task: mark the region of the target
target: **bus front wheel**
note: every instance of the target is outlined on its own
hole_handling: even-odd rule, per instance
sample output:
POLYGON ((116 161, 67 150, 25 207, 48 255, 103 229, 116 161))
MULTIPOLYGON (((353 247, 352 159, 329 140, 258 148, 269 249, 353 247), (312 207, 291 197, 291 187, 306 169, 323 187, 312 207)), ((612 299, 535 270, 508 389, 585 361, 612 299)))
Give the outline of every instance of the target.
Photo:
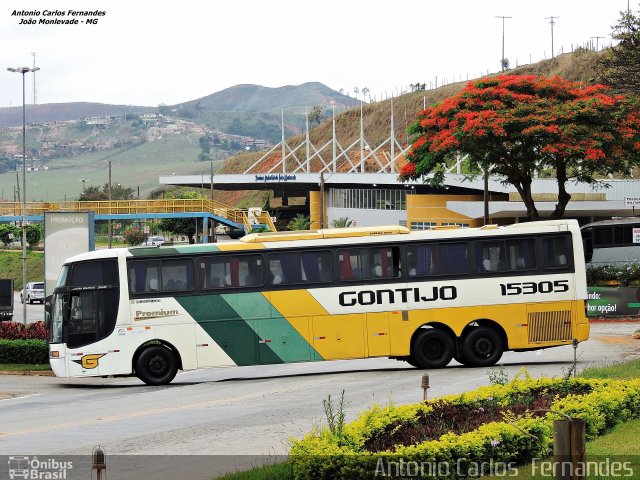
POLYGON ((424 369, 431 368, 440 368, 445 366, 452 360, 455 348, 453 340, 446 332, 434 328, 430 328, 421 333, 415 338, 412 353, 412 359, 415 363, 415 367, 424 369))
POLYGON ((502 340, 500 336, 495 330, 485 327, 478 327, 472 329, 465 337, 463 341, 463 352, 462 359, 467 365, 477 367, 487 367, 496 364, 500 359, 503 353, 504 349, 502 340))
POLYGON ((136 363, 136 375, 145 383, 149 385, 165 385, 170 383, 177 374, 178 367, 176 357, 172 351, 166 347, 158 345, 153 345, 142 351, 138 357, 136 363))

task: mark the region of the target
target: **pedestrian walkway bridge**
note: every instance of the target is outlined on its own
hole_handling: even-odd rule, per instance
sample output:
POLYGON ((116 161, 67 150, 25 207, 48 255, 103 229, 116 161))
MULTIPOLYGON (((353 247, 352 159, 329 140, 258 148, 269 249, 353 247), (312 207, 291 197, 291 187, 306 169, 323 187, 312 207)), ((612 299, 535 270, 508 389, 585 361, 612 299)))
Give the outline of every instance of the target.
MULTIPOLYGON (((51 211, 89 211, 94 212, 96 220, 139 220, 157 218, 202 218, 205 232, 209 221, 241 229, 248 232, 257 227, 262 227, 271 231, 277 230, 268 212, 263 211, 256 215, 248 210, 234 208, 219 202, 203 199, 158 199, 156 200, 127 200, 93 201, 49 202, 27 202, 27 221, 40 221, 44 219, 44 212, 51 211)), ((0 202, 0 222, 7 222, 20 221, 22 213, 22 202, 0 202)))

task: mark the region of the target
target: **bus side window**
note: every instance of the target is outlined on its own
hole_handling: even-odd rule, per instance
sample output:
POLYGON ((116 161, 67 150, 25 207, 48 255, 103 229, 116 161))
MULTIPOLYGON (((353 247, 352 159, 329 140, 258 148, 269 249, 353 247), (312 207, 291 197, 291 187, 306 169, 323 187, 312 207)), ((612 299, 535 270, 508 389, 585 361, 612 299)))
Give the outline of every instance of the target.
POLYGON ((531 270, 536 268, 535 249, 535 239, 526 238, 526 239, 507 240, 507 261, 508 269, 512 271, 527 270, 531 270))
POLYGON ((130 262, 128 268, 129 284, 130 292, 137 294, 156 292, 160 290, 160 266, 158 261, 142 260, 130 262))
POLYGON ((497 272, 506 270, 505 247, 505 241, 479 241, 477 244, 477 250, 476 255, 477 267, 479 271, 497 272))
POLYGON ((570 253, 567 238, 563 236, 562 237, 548 238, 543 238, 543 264, 545 269, 566 269, 570 267, 570 253))
POLYGON ((189 259, 181 259, 177 260, 162 260, 162 271, 163 291, 172 291, 191 290, 193 287, 193 280, 192 261, 189 259))

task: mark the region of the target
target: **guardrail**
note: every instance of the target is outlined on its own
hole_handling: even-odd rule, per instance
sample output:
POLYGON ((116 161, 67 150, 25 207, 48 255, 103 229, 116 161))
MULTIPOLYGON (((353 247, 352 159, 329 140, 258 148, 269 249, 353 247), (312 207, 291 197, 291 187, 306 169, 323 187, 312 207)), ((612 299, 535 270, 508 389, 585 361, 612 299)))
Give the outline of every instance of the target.
MULTIPOLYGON (((219 202, 206 199, 158 199, 154 200, 128 200, 94 201, 46 202, 27 202, 27 216, 42 215, 47 211, 92 211, 98 214, 135 214, 160 213, 208 212, 220 217, 224 217, 240 225, 248 224, 248 211, 232 207, 219 202)), ((22 202, 0 202, 0 216, 20 216, 22 212, 22 202)), ((275 228, 269 216, 269 227, 275 232, 275 228)))

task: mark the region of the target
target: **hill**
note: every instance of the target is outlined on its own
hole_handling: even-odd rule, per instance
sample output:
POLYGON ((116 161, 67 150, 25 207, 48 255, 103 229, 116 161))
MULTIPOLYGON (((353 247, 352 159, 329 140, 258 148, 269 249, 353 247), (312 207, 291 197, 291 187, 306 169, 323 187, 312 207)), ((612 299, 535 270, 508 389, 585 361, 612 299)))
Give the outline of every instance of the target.
MULTIPOLYGON (((26 105, 26 113, 29 123, 53 122, 62 121, 77 120, 83 118, 98 116, 112 116, 125 115, 128 113, 142 113, 156 110, 151 107, 116 105, 86 102, 72 102, 70 103, 57 103, 37 105, 26 105)), ((16 127, 22 125, 22 106, 17 107, 10 107, 0 108, 0 127, 16 127)))
MULTIPOLYGON (((605 55, 606 51, 597 52, 582 49, 573 53, 569 53, 533 64, 525 65, 505 71, 504 74, 559 76, 571 81, 578 81, 586 83, 594 83, 597 78, 596 67, 599 60, 605 55)), ((429 90, 419 90, 401 95, 393 99, 395 136, 399 143, 406 145, 412 140, 408 137, 407 129, 425 105, 430 106, 438 103, 460 91, 466 85, 467 81, 453 83, 429 90)), ((373 148, 388 139, 390 134, 389 127, 392 99, 366 104, 363 109, 365 139, 373 148)), ((338 142, 343 146, 350 145, 360 137, 360 108, 351 108, 336 116, 336 134, 338 142)), ((324 122, 311 130, 310 139, 314 145, 323 145, 332 139, 332 124, 331 119, 328 115, 324 122)), ((242 161, 237 161, 225 166, 224 171, 230 173, 237 173, 241 172, 260 158, 259 154, 242 156, 242 161)), ((279 153, 275 151, 272 156, 264 161, 262 167, 265 171, 279 159, 279 153)), ((293 148, 305 140, 303 134, 287 138, 288 145, 293 148)), ((321 162, 316 162, 312 167, 318 168, 321 162)), ((503 72, 497 72, 491 75, 497 75, 503 72)))
POLYGON ((354 104, 354 99, 341 94, 318 82, 310 82, 295 86, 290 85, 272 88, 249 84, 238 85, 186 103, 181 105, 190 106, 199 105, 203 108, 221 111, 256 112, 270 112, 280 114, 281 110, 303 114, 306 107, 318 105, 328 107, 333 105, 345 107, 354 104))
POLYGON ((282 117, 284 113, 285 131, 286 136, 302 133, 305 123, 305 109, 318 106, 328 111, 333 105, 342 109, 359 104, 357 100, 337 92, 318 82, 309 82, 299 85, 273 88, 250 84, 238 85, 207 96, 167 108, 173 115, 200 122, 215 130, 267 140, 273 143, 280 141, 282 117))

